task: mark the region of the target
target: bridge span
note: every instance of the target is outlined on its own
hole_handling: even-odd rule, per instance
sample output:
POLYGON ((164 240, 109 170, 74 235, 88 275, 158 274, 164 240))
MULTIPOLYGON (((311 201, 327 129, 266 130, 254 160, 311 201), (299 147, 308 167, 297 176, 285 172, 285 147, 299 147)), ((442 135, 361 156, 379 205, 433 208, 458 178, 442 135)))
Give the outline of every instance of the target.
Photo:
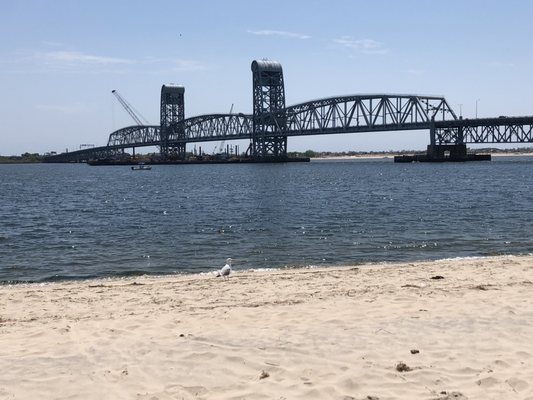
POLYGON ((161 105, 160 125, 139 125, 124 127, 110 134, 106 145, 47 157, 46 162, 76 162, 113 157, 127 149, 148 146, 158 146, 163 160, 182 159, 186 158, 186 145, 190 143, 212 141, 246 139, 250 140, 251 156, 258 160, 282 160, 287 157, 287 137, 295 136, 392 131, 428 130, 430 135, 429 155, 438 153, 439 146, 458 146, 466 149, 466 143, 533 143, 533 116, 466 119, 458 117, 444 97, 401 94, 379 94, 342 96, 319 99, 286 107, 282 66, 278 62, 261 60, 252 62, 253 94, 253 114, 211 114, 185 118, 184 86, 163 85, 161 91, 161 105))

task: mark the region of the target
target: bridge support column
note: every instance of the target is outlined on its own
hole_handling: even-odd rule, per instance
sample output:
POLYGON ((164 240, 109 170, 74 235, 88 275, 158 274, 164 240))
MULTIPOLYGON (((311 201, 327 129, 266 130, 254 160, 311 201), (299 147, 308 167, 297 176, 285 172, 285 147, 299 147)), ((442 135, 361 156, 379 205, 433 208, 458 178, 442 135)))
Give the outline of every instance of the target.
POLYGON ((434 146, 436 143, 436 130, 435 121, 433 120, 431 121, 430 130, 430 146, 434 146))
POLYGON ((185 90, 183 86, 167 85, 163 85, 161 89, 160 129, 160 147, 161 157, 166 160, 173 159, 185 159, 186 153, 186 137, 183 122, 184 118, 184 92, 185 90))
POLYGON ((428 145, 427 150, 427 155, 429 160, 443 160, 447 159, 459 161, 467 159, 467 149, 466 144, 462 143, 456 144, 438 144, 428 145))
POLYGON ((256 60, 252 62, 251 68, 253 76, 253 121, 252 144, 252 157, 257 160, 272 161, 279 161, 287 158, 287 138, 284 134, 286 129, 285 100, 283 73, 282 68, 280 63, 274 61, 262 60, 258 61, 256 60))
MULTIPOLYGON (((461 161, 467 159, 467 148, 464 142, 463 128, 459 127, 456 132, 453 133, 448 140, 452 139, 452 143, 443 145, 441 141, 437 144, 437 131, 435 121, 432 119, 430 129, 430 144, 427 148, 427 156, 429 160, 454 160, 461 161)), ((443 139, 439 132, 439 140, 443 139)))

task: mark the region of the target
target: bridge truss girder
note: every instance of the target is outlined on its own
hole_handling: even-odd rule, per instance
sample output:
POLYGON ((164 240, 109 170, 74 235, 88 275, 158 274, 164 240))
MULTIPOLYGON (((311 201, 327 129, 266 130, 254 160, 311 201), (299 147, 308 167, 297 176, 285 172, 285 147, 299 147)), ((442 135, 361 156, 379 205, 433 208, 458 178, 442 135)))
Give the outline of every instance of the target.
POLYGON ((499 118, 469 119, 453 121, 446 121, 435 123, 435 141, 440 144, 477 143, 533 143, 533 117, 501 117, 499 118))
MULTIPOLYGON (((236 139, 247 139, 251 137, 253 129, 253 118, 251 115, 239 114, 212 114, 208 115, 203 115, 186 119, 183 121, 185 135, 188 142, 210 141, 236 139)), ((177 137, 170 140, 180 140, 177 137)))
POLYGON ((144 126, 131 126, 120 129, 110 134, 107 145, 111 147, 113 146, 134 147, 152 145, 160 145, 160 126, 152 125, 148 126, 144 126))
POLYGON ((285 121, 279 125, 284 126, 287 136, 333 133, 366 132, 389 130, 428 129, 432 121, 438 120, 457 119, 456 115, 443 97, 418 96, 410 95, 363 95, 358 96, 346 96, 317 100, 288 107, 285 110, 285 121))
POLYGON ((86 162, 90 160, 97 159, 106 159, 119 157, 123 153, 123 149, 119 147, 114 147, 103 146, 87 149, 68 152, 46 157, 43 161, 49 163, 73 163, 86 162))
MULTIPOLYGON (((419 129, 429 129, 431 121, 444 121, 450 118, 455 119, 456 115, 443 97, 438 97, 403 95, 370 95, 368 96, 346 96, 323 99, 295 105, 274 112, 262 114, 261 118, 269 128, 262 135, 269 139, 303 135, 419 129)), ((183 128, 173 132, 184 131, 184 136, 173 133, 167 137, 169 145, 175 143, 241 139, 252 138, 254 130, 254 116, 243 114, 208 114, 185 119, 180 124, 183 128)), ((159 126, 130 126, 111 133, 108 146, 121 145, 126 147, 158 145, 159 126)))
MULTIPOLYGON (((193 142, 215 141, 229 139, 246 139, 250 138, 253 127, 253 119, 251 115, 237 114, 210 114, 189 118, 179 123, 181 129, 175 129, 166 139, 169 147, 184 143, 193 142), (184 138, 179 132, 180 130, 186 133, 184 138)), ((130 126, 118 130, 109 135, 108 146, 119 146, 125 148, 129 147, 152 146, 156 146, 160 145, 160 126, 130 126)))

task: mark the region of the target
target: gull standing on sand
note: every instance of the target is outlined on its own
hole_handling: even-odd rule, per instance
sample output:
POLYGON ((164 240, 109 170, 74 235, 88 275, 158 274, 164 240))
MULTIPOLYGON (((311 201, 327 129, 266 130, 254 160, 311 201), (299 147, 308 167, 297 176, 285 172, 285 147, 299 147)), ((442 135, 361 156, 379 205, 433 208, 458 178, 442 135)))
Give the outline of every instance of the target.
POLYGON ((232 258, 227 258, 226 263, 223 268, 219 271, 216 271, 215 276, 219 277, 228 278, 229 278, 229 276, 232 271, 231 267, 233 262, 232 258))

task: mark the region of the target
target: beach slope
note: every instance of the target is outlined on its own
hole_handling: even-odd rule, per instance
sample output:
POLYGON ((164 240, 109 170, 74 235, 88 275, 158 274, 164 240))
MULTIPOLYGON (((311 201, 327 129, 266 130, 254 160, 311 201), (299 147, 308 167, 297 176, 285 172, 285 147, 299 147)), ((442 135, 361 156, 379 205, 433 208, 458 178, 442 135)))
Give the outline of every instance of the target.
POLYGON ((382 264, 340 268, 237 272, 228 280, 208 275, 151 277, 59 283, 0 286, 0 399, 380 399, 533 399, 533 256, 446 260, 405 264, 382 264))

